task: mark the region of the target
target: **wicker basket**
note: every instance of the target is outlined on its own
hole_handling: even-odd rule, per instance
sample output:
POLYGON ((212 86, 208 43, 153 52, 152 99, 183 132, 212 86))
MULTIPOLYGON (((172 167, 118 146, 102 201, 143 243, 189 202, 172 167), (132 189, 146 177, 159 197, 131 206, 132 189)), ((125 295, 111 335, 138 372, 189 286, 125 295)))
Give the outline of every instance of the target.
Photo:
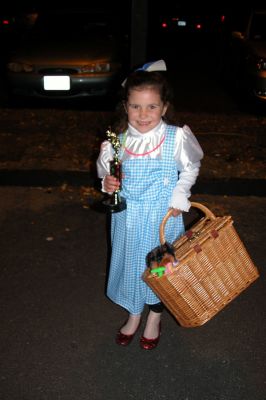
MULTIPOLYGON (((259 277, 258 271, 253 263, 233 226, 232 216, 217 217, 206 207, 201 204, 193 202, 192 206, 204 212, 205 216, 199 220, 196 224, 181 237, 173 243, 175 250, 175 255, 179 263, 174 272, 160 277, 150 273, 148 267, 143 275, 143 280, 148 284, 177 320, 181 326, 188 327, 200 326, 207 322, 259 277)), ((160 242, 165 243, 164 232, 165 225, 171 214, 170 210, 162 221, 160 228, 160 242)))

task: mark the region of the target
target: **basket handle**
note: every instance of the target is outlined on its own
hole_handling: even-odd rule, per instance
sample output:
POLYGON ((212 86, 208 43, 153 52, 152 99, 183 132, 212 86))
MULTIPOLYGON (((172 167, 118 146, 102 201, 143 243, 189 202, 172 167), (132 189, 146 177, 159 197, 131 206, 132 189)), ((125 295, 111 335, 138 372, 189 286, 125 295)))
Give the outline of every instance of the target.
MULTIPOLYGON (((160 238, 160 243, 163 244, 165 243, 165 237, 164 233, 165 229, 165 226, 168 220, 172 215, 173 211, 173 209, 169 209, 167 213, 164 217, 161 223, 160 228, 159 234, 160 238)), ((216 216, 205 206, 200 203, 195 202, 191 202, 191 205, 192 207, 200 209, 205 215, 205 216, 211 220, 215 220, 216 218, 216 216)))

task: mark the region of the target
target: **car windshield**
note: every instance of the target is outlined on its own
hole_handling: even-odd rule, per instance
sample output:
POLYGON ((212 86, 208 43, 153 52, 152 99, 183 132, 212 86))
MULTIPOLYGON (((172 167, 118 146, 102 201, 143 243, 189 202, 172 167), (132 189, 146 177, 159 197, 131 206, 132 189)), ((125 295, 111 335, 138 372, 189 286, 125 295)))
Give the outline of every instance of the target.
POLYGON ((250 29, 250 39, 258 41, 265 41, 266 39, 266 13, 260 13, 262 14, 257 13, 259 14, 254 14, 251 24, 250 29))
POLYGON ((72 13, 62 13, 56 14, 44 14, 39 16, 31 32, 32 36, 36 38, 45 40, 49 38, 55 39, 71 39, 84 37, 87 38, 91 38, 97 35, 97 38, 107 36, 112 33, 111 24, 112 21, 105 17, 86 13, 82 14, 72 13))

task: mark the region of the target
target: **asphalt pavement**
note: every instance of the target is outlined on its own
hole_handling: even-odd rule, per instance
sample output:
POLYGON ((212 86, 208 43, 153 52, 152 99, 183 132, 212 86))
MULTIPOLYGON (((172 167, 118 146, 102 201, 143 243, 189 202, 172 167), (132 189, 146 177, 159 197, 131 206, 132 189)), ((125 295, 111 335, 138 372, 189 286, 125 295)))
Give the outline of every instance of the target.
POLYGON ((1 253, 0 258, 1 271, 0 288, 1 305, 0 314, 1 324, 0 399, 7 400, 116 400, 122 399, 159 400, 264 400, 266 396, 265 361, 265 244, 265 197, 229 196, 193 194, 192 199, 204 203, 217 214, 232 215, 238 232, 250 255, 260 272, 260 278, 249 287, 205 325, 195 328, 181 328, 167 310, 163 315, 161 340, 157 349, 149 352, 141 349, 138 342, 145 322, 128 348, 117 346, 114 340, 116 331, 126 318, 125 311, 111 302, 105 295, 108 253, 108 219, 105 213, 101 213, 90 207, 80 188, 71 186, 37 187, 6 186, 0 188, 1 253))

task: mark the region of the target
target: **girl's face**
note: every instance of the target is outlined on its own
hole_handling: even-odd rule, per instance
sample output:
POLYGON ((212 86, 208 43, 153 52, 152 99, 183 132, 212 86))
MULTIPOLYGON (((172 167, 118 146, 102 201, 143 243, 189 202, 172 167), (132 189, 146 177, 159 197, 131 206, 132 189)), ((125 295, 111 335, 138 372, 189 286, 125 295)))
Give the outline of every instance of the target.
POLYGON ((128 115, 128 122, 136 129, 141 133, 144 134, 146 133, 158 125, 162 117, 165 113, 167 109, 168 105, 163 103, 157 90, 156 89, 147 87, 148 88, 135 89, 131 90, 127 101, 125 104, 126 111, 128 115))

